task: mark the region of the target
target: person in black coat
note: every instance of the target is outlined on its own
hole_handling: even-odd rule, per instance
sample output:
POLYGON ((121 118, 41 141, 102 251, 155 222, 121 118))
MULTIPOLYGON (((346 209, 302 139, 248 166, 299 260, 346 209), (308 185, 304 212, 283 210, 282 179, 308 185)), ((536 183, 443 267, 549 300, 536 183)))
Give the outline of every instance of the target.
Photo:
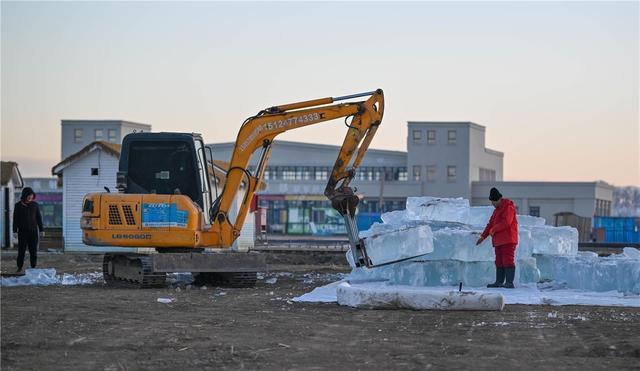
POLYGON ((25 256, 25 252, 28 246, 29 251, 31 268, 35 268, 37 264, 37 252, 39 239, 39 235, 44 234, 43 229, 42 217, 40 212, 38 203, 35 202, 36 194, 30 187, 25 187, 22 192, 20 201, 14 205, 13 222, 13 229, 14 235, 17 234, 18 240, 18 253, 17 262, 18 272, 22 271, 25 256))

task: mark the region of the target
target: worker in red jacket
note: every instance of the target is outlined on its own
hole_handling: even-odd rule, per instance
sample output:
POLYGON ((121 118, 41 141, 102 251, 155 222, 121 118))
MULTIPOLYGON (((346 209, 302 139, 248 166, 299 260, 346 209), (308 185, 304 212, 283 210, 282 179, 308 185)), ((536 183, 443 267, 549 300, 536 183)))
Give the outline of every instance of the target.
POLYGON ((477 246, 484 241, 490 235, 492 239, 492 244, 495 250, 496 280, 494 283, 486 285, 490 288, 501 287, 510 288, 514 288, 513 282, 515 275, 515 250, 518 243, 518 225, 516 215, 516 210, 514 204, 511 200, 502 197, 502 194, 495 188, 491 188, 489 198, 495 209, 486 227, 476 243, 477 246))

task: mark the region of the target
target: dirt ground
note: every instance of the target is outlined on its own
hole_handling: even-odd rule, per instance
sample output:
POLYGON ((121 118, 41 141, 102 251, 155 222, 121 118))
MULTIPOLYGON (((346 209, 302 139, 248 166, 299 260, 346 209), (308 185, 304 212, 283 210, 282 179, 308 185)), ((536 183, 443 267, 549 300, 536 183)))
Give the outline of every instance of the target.
MULTIPOLYGON (((2 370, 47 369, 127 370, 146 369, 480 369, 499 367, 504 370, 517 368, 570 369, 640 369, 640 308, 508 305, 503 312, 458 312, 358 310, 331 304, 293 303, 290 299, 337 278, 337 273, 346 270, 339 266, 287 265, 279 264, 253 289, 189 288, 183 285, 144 290, 107 288, 101 284, 87 286, 13 287, 1 289, 1 366, 2 370), (172 304, 157 303, 157 298, 176 298, 172 304)), ((99 259, 73 255, 51 254, 41 258, 42 267, 55 267, 60 272, 92 272, 100 269, 99 259)), ((13 269, 13 255, 2 254, 2 269, 13 269)))

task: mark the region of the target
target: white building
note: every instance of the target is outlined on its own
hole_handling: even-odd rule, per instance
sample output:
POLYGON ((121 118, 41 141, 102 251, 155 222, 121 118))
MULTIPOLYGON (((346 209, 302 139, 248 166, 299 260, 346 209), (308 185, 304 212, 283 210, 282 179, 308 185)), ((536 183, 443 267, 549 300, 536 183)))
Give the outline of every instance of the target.
POLYGON ((122 139, 129 133, 142 131, 147 132, 151 131, 151 125, 121 120, 61 120, 61 159, 64 159, 77 152, 91 143, 98 141, 103 141, 118 144, 122 143, 122 139))
MULTIPOLYGON (((85 194, 93 192, 105 192, 105 187, 116 193, 116 176, 118 169, 118 162, 120 154, 120 145, 103 141, 89 144, 75 153, 69 156, 53 167, 52 174, 62 178, 63 190, 63 235, 65 251, 93 251, 97 252, 108 251, 117 251, 121 248, 91 247, 82 243, 82 232, 80 228, 80 222, 83 198, 85 194)), ((129 248, 122 251, 130 251, 129 248)))
POLYGON ((0 164, 0 210, 2 210, 2 214, 0 217, 0 245, 3 248, 11 248, 14 244, 12 235, 13 221, 13 210, 14 206, 17 201, 15 197, 15 192, 23 187, 24 183, 18 167, 18 164, 14 162, 2 161, 0 164))

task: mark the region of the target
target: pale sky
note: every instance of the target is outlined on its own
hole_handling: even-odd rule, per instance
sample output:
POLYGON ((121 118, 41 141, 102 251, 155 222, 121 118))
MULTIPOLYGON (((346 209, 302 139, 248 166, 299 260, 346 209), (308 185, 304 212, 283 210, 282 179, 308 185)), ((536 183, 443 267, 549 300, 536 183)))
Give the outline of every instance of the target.
MULTIPOLYGON (((384 88, 386 101, 385 117, 372 147, 406 151, 407 121, 472 121, 487 127, 487 147, 505 152, 504 180, 592 181, 601 179, 616 185, 640 185, 639 75, 640 63, 640 3, 543 2, 445 3, 204 3, 165 2, 15 3, 3 1, 1 5, 1 159, 18 161, 24 176, 50 176, 50 168, 60 160, 60 119, 122 119, 152 124, 154 131, 201 132, 208 143, 234 140, 242 121, 262 108, 294 101, 348 94, 384 88)), ((340 145, 345 132, 342 120, 285 133, 279 139, 340 145)))

